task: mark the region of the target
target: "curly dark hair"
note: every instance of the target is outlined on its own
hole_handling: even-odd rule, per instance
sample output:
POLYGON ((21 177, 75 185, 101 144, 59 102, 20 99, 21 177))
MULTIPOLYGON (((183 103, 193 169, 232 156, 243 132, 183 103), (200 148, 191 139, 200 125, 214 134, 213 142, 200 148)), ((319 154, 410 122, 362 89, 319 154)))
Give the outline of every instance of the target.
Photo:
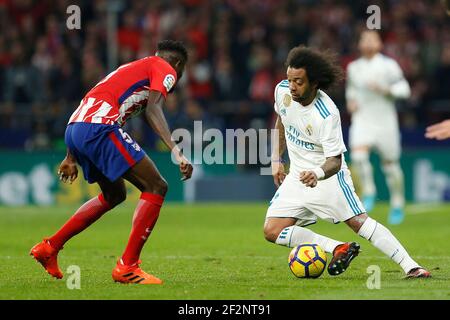
POLYGON ((188 60, 188 54, 187 50, 184 45, 181 41, 169 40, 163 40, 157 43, 157 51, 161 52, 164 51, 168 51, 172 52, 176 54, 185 62, 188 60))
POLYGON ((343 73, 342 69, 337 62, 336 54, 335 54, 328 50, 324 51, 320 51, 303 46, 297 46, 290 50, 285 63, 286 67, 289 67, 297 69, 301 68, 305 69, 310 83, 313 84, 317 84, 317 89, 328 89, 343 79, 343 73))

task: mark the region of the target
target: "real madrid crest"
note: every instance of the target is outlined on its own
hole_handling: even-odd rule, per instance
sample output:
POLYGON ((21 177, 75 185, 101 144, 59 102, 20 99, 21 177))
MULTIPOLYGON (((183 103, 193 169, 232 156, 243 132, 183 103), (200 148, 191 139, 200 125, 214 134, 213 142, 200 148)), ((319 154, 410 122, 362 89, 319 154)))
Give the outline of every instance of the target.
POLYGON ((313 133, 313 132, 311 124, 308 124, 306 127, 306 132, 310 137, 313 133))
POLYGON ((283 104, 285 107, 289 107, 291 103, 291 96, 289 94, 285 94, 283 98, 283 104))

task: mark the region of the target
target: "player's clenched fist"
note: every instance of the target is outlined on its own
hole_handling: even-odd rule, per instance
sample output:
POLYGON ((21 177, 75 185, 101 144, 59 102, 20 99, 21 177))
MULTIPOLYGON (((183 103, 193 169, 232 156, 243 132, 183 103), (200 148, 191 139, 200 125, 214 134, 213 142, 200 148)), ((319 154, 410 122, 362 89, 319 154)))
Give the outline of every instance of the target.
POLYGON ((181 155, 178 160, 180 168, 180 171, 182 175, 181 181, 183 181, 187 180, 192 177, 193 168, 192 164, 182 155, 181 155))
POLYGON ((286 176, 283 163, 279 161, 272 161, 271 167, 272 169, 272 174, 274 181, 275 185, 278 187, 282 184, 286 176))
POLYGON ((304 171, 300 173, 300 181, 308 187, 314 188, 317 184, 318 179, 316 175, 313 171, 304 171))
POLYGON ((69 182, 70 184, 76 179, 78 175, 78 171, 75 160, 74 160, 70 157, 66 157, 61 163, 58 170, 59 179, 64 183, 69 182))

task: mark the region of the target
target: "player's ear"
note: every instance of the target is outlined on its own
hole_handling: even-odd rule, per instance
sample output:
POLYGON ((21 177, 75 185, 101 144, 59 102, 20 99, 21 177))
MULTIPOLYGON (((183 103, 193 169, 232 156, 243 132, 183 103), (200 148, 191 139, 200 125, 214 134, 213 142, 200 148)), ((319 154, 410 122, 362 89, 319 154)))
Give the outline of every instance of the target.
POLYGON ((183 64, 182 60, 181 59, 177 59, 175 65, 176 67, 181 68, 183 64))

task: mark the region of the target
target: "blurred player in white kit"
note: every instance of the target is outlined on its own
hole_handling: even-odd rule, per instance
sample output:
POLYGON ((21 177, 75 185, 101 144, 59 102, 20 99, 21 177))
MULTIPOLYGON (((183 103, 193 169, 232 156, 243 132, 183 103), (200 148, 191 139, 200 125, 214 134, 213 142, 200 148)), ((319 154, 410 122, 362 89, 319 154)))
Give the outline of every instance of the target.
POLYGON ((388 222, 392 224, 400 224, 404 218, 404 182, 403 173, 399 163, 401 148, 399 125, 395 104, 396 99, 407 99, 410 95, 410 87, 396 61, 380 53, 382 49, 382 42, 377 30, 366 30, 361 33, 359 44, 359 49, 361 53, 361 57, 350 63, 347 69, 347 85, 346 90, 347 108, 351 116, 351 123, 349 135, 349 142, 353 167, 360 179, 364 206, 368 212, 372 211, 375 202, 376 194, 376 189, 373 176, 373 172, 369 157, 372 150, 378 152, 382 162, 382 167, 390 193, 390 210, 388 222))

